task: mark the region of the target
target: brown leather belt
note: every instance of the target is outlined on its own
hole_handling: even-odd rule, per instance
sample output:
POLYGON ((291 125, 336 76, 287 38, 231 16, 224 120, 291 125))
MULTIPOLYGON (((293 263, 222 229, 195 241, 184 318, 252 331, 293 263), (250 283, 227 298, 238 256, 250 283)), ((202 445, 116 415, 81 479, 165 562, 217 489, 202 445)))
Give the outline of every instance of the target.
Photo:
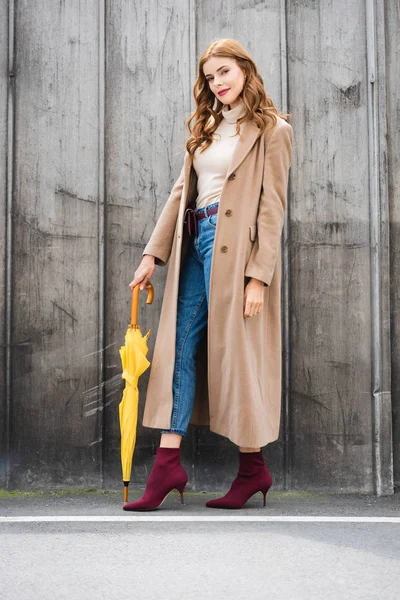
POLYGON ((198 220, 204 218, 209 215, 217 213, 219 208, 219 204, 211 208, 204 207, 201 209, 199 209, 205 212, 195 212, 196 218, 198 220))

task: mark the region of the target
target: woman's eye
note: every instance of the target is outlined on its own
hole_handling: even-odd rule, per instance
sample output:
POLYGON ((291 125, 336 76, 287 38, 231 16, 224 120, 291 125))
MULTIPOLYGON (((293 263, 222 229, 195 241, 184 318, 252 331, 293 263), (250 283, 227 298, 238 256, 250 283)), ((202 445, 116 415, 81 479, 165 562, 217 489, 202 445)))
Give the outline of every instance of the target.
MULTIPOLYGON (((224 74, 229 72, 229 70, 225 70, 221 71, 221 74, 224 74)), ((212 81, 213 77, 209 77, 207 81, 209 82, 212 81)))

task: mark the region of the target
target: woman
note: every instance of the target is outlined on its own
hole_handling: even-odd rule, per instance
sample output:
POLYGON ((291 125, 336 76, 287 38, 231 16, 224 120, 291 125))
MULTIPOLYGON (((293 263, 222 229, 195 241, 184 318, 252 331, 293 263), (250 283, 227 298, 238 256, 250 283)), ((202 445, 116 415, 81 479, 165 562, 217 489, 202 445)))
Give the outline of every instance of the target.
POLYGON ((146 288, 156 265, 163 266, 169 261, 165 290, 151 368, 143 420, 144 426, 162 429, 160 446, 142 498, 124 506, 124 510, 148 510, 158 507, 172 489, 178 489, 183 503, 183 493, 188 477, 180 462, 180 445, 189 425, 209 425, 210 430, 226 437, 239 447, 239 471, 228 493, 222 498, 206 502, 209 508, 241 508, 254 493, 262 491, 265 500, 273 478, 264 464, 261 447, 278 438, 281 402, 281 335, 280 312, 281 262, 280 250, 292 149, 292 128, 267 96, 257 67, 248 52, 234 39, 222 39, 211 44, 200 58, 194 90, 196 109, 186 123, 191 134, 187 142, 183 167, 158 220, 130 287, 146 288))

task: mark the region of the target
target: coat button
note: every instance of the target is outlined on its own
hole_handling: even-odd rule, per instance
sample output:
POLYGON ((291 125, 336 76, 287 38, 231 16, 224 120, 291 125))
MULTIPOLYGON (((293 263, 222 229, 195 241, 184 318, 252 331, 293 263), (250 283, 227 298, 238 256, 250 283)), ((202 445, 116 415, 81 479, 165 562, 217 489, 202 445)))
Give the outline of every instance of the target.
POLYGON ((229 209, 225 211, 225 215, 229 217, 230 216, 232 215, 232 211, 233 210, 229 209))
POLYGON ((236 178, 236 174, 234 173, 232 173, 229 177, 228 179, 230 180, 234 180, 236 178))
POLYGON ((221 252, 222 252, 226 253, 228 249, 227 246, 223 245, 221 248, 221 252))

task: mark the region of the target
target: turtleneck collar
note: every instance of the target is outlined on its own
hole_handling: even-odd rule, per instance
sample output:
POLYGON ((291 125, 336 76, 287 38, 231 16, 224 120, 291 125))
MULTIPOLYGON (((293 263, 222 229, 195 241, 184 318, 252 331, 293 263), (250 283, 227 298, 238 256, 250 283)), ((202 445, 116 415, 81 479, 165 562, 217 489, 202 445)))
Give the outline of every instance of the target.
POLYGON ((224 118, 225 118, 227 122, 232 124, 236 123, 237 119, 242 116, 245 112, 245 108, 244 104, 242 100, 240 100, 238 105, 228 110, 227 105, 222 106, 222 114, 224 118))

